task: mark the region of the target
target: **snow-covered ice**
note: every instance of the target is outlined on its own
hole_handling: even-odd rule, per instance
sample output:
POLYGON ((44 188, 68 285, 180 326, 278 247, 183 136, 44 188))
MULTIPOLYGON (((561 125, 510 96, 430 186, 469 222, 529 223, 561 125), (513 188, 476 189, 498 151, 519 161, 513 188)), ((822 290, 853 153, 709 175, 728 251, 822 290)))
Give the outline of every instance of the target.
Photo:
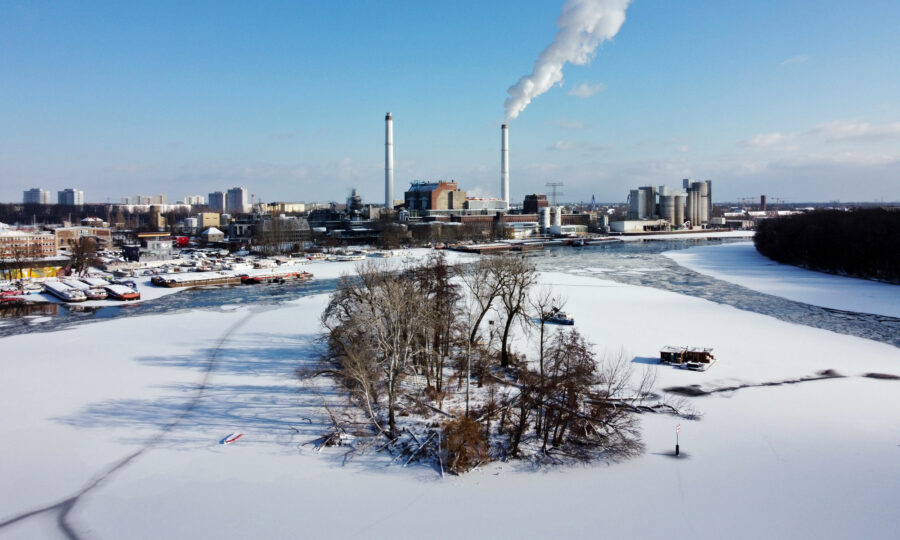
MULTIPOLYGON (((897 510, 900 381, 865 378, 866 373, 900 374, 900 350, 889 345, 789 323, 696 298, 584 276, 548 272, 541 277, 568 299, 566 310, 600 351, 625 351, 642 368, 666 344, 714 347, 719 362, 702 374, 656 365, 660 388, 698 384, 704 389, 796 379, 830 368, 846 377, 777 386, 754 387, 690 399, 704 417, 690 422, 657 413, 641 416, 647 453, 623 463, 535 469, 523 462, 491 464, 462 477, 441 478, 431 468, 391 466, 381 455, 363 456, 342 467, 339 447, 316 454, 301 446, 322 428, 321 400, 338 398, 325 383, 315 393, 301 388, 292 371, 311 362, 326 294, 308 297, 274 307, 239 306, 234 309, 112 319, 58 332, 0 338, 0 410, 4 411, 5 441, 0 447, 0 521, 64 499, 150 440, 158 444, 83 496, 68 517, 72 527, 85 537, 348 538, 530 538, 537 537, 722 538, 895 538, 900 522, 897 510), (160 429, 177 418, 196 391, 215 349, 217 362, 203 398, 182 422, 160 439, 160 429), (672 458, 675 423, 681 423, 681 459, 672 458), (218 442, 232 431, 245 435, 227 447, 218 442)), ((0 529, 0 536, 29 538, 56 535, 55 516, 46 514, 0 529)))
POLYGON ((751 243, 733 243, 720 245, 702 246, 663 253, 679 264, 692 270, 757 291, 805 303, 833 309, 883 315, 900 318, 900 286, 880 282, 818 272, 776 262, 760 254, 751 243))

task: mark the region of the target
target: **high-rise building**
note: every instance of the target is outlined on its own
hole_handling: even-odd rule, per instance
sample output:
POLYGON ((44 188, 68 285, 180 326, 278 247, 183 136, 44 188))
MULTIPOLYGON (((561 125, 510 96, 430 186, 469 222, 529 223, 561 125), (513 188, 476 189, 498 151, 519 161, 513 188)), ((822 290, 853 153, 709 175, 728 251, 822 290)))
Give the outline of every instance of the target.
POLYGON ((208 205, 210 210, 216 212, 225 212, 225 194, 220 191, 208 193, 208 205))
POLYGON ((32 188, 32 189, 24 191, 23 200, 23 204, 40 204, 44 205, 50 203, 50 192, 39 188, 32 188))
POLYGON ((205 198, 200 195, 189 196, 191 195, 185 197, 184 202, 185 204, 194 205, 205 205, 205 198))
POLYGON ((150 204, 163 205, 167 203, 167 199, 165 195, 163 194, 159 194, 159 195, 151 197, 150 204))
POLYGON ((133 204, 138 205, 147 205, 152 204, 153 198, 149 196, 139 195, 135 195, 132 199, 133 204))
POLYGON ((72 188, 68 188, 63 190, 58 191, 58 205, 77 206, 82 206, 84 203, 83 191, 72 188))
POLYGON ((225 211, 232 213, 246 213, 250 212, 250 206, 248 200, 248 193, 246 188, 240 187, 234 187, 227 191, 225 203, 225 211))

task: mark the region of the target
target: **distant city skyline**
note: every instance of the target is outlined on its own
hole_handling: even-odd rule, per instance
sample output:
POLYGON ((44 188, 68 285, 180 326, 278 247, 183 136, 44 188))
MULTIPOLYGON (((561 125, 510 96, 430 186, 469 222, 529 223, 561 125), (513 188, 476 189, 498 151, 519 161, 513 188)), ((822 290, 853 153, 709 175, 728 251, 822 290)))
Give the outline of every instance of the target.
MULTIPOLYGON (((354 187, 367 203, 384 202, 384 113, 391 111, 394 119, 394 196, 399 199, 412 180, 454 180, 471 196, 500 196, 499 125, 505 121, 507 91, 534 68, 539 55, 554 41, 563 2, 524 1, 483 3, 466 0, 450 4, 387 2, 343 5, 279 2, 258 6, 164 3, 137 5, 102 2, 74 5, 34 2, 0 6, 0 202, 21 202, 25 191, 35 187, 53 194, 72 186, 85 193, 85 203, 118 202, 137 193, 163 194, 172 201, 243 186, 259 201, 344 201, 354 187)), ((598 5, 626 8, 624 22, 587 65, 564 65, 562 82, 534 98, 509 125, 510 199, 519 204, 527 193, 546 193, 545 182, 565 182, 565 200, 625 201, 630 190, 645 185, 680 187, 682 177, 716 182, 716 203, 763 195, 793 201, 899 201, 900 193, 900 36, 896 31, 900 3, 876 0, 860 5, 834 1, 761 1, 748 4, 609 0, 598 5)))

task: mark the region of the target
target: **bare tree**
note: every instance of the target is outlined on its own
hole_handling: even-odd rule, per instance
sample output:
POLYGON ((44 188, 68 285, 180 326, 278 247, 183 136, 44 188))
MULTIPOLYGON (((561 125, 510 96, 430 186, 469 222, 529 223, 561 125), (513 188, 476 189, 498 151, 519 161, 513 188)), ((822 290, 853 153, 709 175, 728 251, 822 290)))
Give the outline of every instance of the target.
POLYGON ((83 276, 90 267, 96 264, 97 241, 94 237, 84 236, 79 238, 72 246, 71 262, 70 262, 72 270, 79 276, 83 276))
MULTIPOLYGON (((542 287, 531 294, 528 301, 530 316, 528 320, 539 327, 539 354, 538 358, 539 372, 539 384, 542 388, 545 383, 545 359, 546 325, 565 304, 567 299, 555 295, 549 287, 542 287)), ((536 426, 536 431, 541 432, 546 409, 542 407, 537 411, 536 426)))
POLYGON ((537 281, 537 273, 533 264, 523 257, 517 256, 505 255, 493 259, 492 271, 494 275, 494 279, 500 286, 499 298, 502 310, 501 311, 504 321, 501 339, 501 367, 507 367, 511 364, 508 346, 510 330, 514 322, 525 315, 530 289, 537 281))
POLYGON ((466 415, 469 415, 471 366, 473 350, 478 339, 480 328, 484 319, 492 308, 501 293, 501 283, 496 279, 500 274, 493 269, 497 259, 481 258, 474 262, 461 266, 458 270, 465 293, 463 298, 465 318, 464 323, 466 334, 466 415))
POLYGON ((392 436, 397 434, 395 409, 400 385, 417 351, 418 326, 425 313, 425 299, 413 274, 407 271, 391 273, 374 263, 368 262, 358 266, 358 277, 343 277, 334 293, 323 317, 326 327, 333 328, 347 326, 353 329, 354 338, 367 344, 367 352, 381 373, 385 385, 388 413, 388 431, 392 436))

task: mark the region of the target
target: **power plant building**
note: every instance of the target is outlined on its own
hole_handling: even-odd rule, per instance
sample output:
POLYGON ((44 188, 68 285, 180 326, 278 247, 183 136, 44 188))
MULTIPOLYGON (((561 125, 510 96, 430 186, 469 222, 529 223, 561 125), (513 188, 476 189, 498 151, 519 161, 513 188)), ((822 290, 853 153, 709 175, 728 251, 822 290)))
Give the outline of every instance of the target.
POLYGON ((549 202, 546 195, 542 194, 529 194, 524 197, 522 212, 526 214, 538 214, 541 208, 545 208, 549 206, 549 202))
POLYGON ((433 210, 464 210, 466 201, 466 192, 459 190, 455 181, 424 182, 418 181, 412 183, 409 190, 404 193, 405 209, 422 211, 433 210))
POLYGON ((635 232, 639 229, 658 230, 660 219, 672 227, 682 227, 686 222, 692 227, 708 226, 712 221, 713 208, 712 199, 712 184, 711 180, 701 181, 694 181, 690 179, 683 179, 683 185, 686 192, 671 192, 663 185, 656 188, 652 186, 640 187, 629 192, 627 222, 618 222, 612 229, 617 232, 635 232))

